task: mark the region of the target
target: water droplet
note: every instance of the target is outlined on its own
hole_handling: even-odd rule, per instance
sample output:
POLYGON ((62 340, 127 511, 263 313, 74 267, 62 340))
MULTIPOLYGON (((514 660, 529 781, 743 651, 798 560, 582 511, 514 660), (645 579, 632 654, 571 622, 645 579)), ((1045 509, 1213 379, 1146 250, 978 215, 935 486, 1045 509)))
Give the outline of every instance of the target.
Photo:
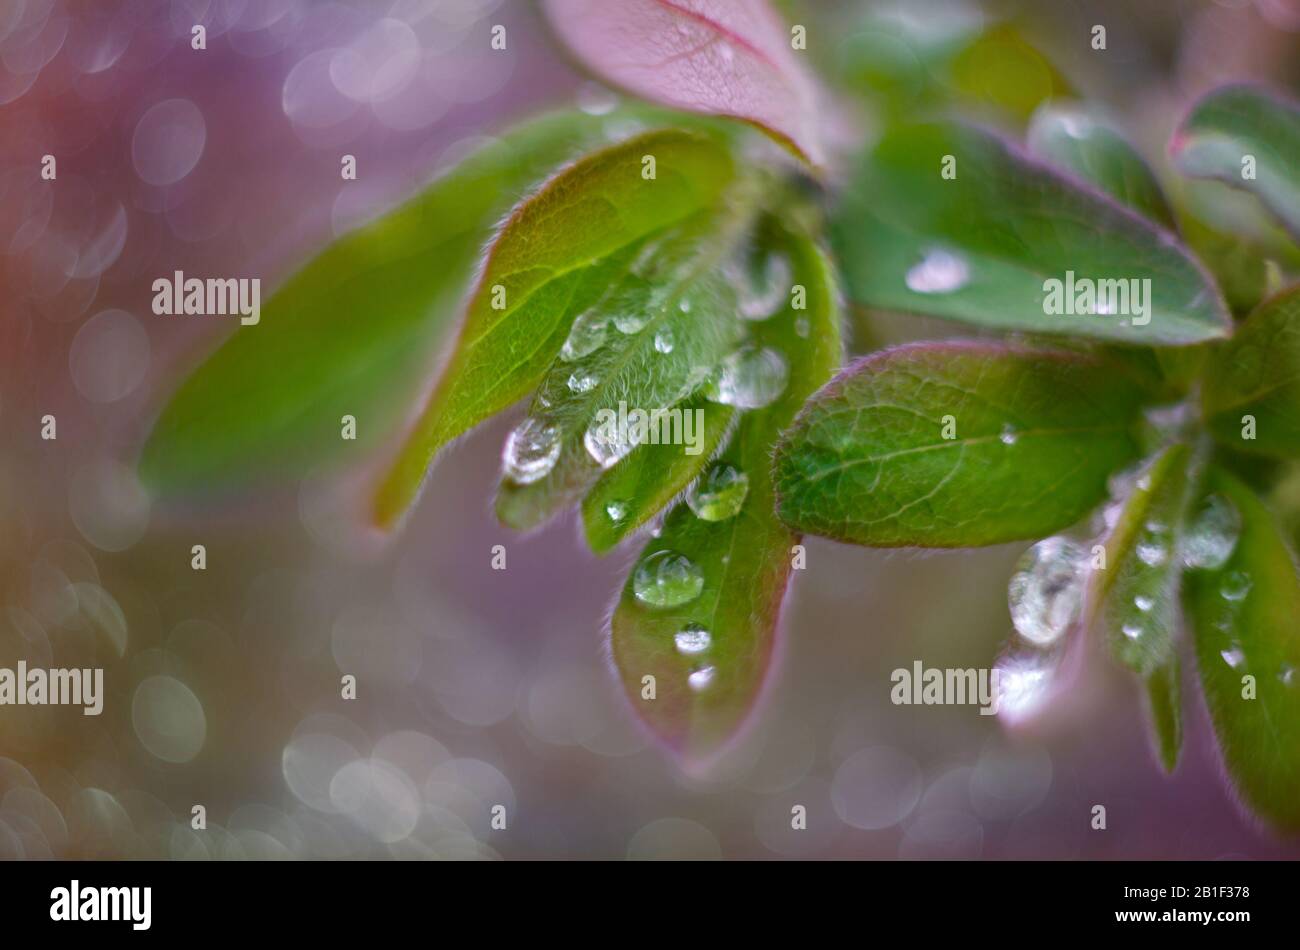
POLYGON ((607 314, 594 308, 581 313, 574 321, 560 352, 560 358, 568 363, 589 355, 597 350, 604 344, 608 319, 607 314))
POLYGON ((785 358, 776 350, 768 347, 758 348, 751 345, 746 345, 728 355, 722 362, 717 373, 710 381, 706 391, 707 397, 712 401, 745 409, 753 409, 767 406, 780 396, 787 384, 789 371, 785 358))
POLYGON ((1125 500, 1135 487, 1138 477, 1137 469, 1130 468, 1112 473, 1108 478, 1107 483, 1108 493, 1113 500, 1120 501, 1125 500))
POLYGON ((925 253, 921 261, 915 265, 907 272, 905 280, 908 288, 914 292, 925 294, 950 293, 961 289, 970 280, 969 267, 965 259, 941 248, 932 248, 925 253))
POLYGON ((798 336, 805 339, 809 336, 811 328, 809 319, 805 317, 798 317, 795 322, 795 329, 798 336))
POLYGON ((700 624, 689 624, 674 636, 674 642, 678 652, 688 655, 696 655, 707 651, 711 644, 711 637, 709 631, 700 624))
POLYGON ((507 438, 503 454, 505 474, 518 484, 529 484, 542 478, 554 468, 561 449, 561 432, 558 426, 542 418, 530 416, 514 429, 507 438))
POLYGON ((790 261, 783 253, 769 253, 762 256, 760 260, 743 260, 734 264, 731 269, 731 277, 738 294, 737 302, 740 315, 746 319, 758 321, 768 319, 781 309, 791 286, 792 272, 790 261))
POLYGON ((632 426, 609 425, 602 422, 595 422, 587 429, 583 437, 583 444, 590 458, 604 469, 611 467, 629 454, 636 446, 632 426))
POLYGON ((691 689, 695 691, 700 691, 708 687, 714 678, 715 670, 714 666, 706 666, 692 672, 688 677, 688 683, 691 689))
POLYGON ((1278 675, 1279 681, 1288 687, 1293 686, 1296 680, 1295 671, 1295 667, 1290 664, 1283 664, 1278 675))
POLYGON ((589 115, 600 116, 605 115, 613 111, 618 105, 618 96, 607 88, 593 81, 588 81, 578 88, 577 103, 581 111, 589 115))
POLYGON ((643 329, 648 321, 648 317, 644 312, 622 312, 613 316, 613 323, 620 332, 627 335, 638 333, 643 329))
POLYGON ((1083 568, 1085 554, 1081 546, 1067 538, 1056 536, 1038 542, 1019 559, 1008 589, 1008 600, 1013 623, 1020 636, 1039 646, 1051 644, 1059 639, 1077 618, 1082 606, 1085 572, 1083 568))
POLYGON ((1139 611, 1144 612, 1150 612, 1154 605, 1154 599, 1148 596, 1142 595, 1137 595, 1134 599, 1134 604, 1139 611))
POLYGON ((686 557, 671 550, 659 550, 645 558, 637 565, 633 577, 633 589, 635 597, 642 603, 652 607, 664 608, 678 606, 689 602, 699 595, 703 587, 703 576, 698 566, 686 557))
POLYGON ((706 521, 723 521, 736 515, 740 510, 747 495, 749 484, 748 475, 727 463, 717 463, 699 480, 687 498, 689 506, 696 516, 706 521))
POLYGON ((1128 623, 1121 626, 1121 631, 1125 637, 1131 640, 1136 640, 1141 637, 1144 631, 1140 625, 1128 623))
POLYGON ((568 378, 567 385, 569 390, 574 393, 586 393, 593 389, 598 383, 598 378, 590 373, 580 371, 576 371, 568 378))
POLYGON ((1010 423, 1006 423, 1002 428, 999 438, 1002 443, 1006 445, 1014 445, 1018 439, 1018 432, 1010 423))
POLYGON ((679 311, 684 314, 691 312, 692 304, 688 298, 682 298, 678 304, 679 311))
POLYGON ((1221 652, 1221 658, 1234 670, 1240 668, 1245 659, 1243 651, 1238 646, 1234 646, 1221 652))
POLYGON ((1159 539, 1147 534, 1139 542, 1136 547, 1137 556, 1146 566, 1157 567, 1163 564, 1168 559, 1168 549, 1159 539))
POLYGON ((1185 566, 1194 569, 1218 570, 1225 564, 1235 548, 1241 529, 1241 518, 1235 506, 1221 495, 1213 494, 1206 498, 1191 521, 1180 548, 1180 555, 1185 566))
POLYGON ((656 333, 654 340, 654 347, 656 351, 662 354, 666 354, 671 353, 674 347, 674 335, 670 327, 664 327, 656 333))
POLYGON ((605 506, 605 511, 610 520, 617 523, 623 520, 626 515, 626 506, 624 502, 612 501, 605 506))
POLYGON ((1220 587, 1220 595, 1226 600, 1233 602, 1244 600, 1251 590, 1253 583, 1249 575, 1241 571, 1233 571, 1225 576, 1220 587))

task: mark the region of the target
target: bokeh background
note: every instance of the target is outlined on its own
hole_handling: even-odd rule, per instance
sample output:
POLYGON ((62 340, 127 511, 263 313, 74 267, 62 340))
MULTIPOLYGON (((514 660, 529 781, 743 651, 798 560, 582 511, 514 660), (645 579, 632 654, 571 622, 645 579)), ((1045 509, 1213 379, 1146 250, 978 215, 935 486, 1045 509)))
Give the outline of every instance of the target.
MULTIPOLYGON (((181 320, 151 314, 151 281, 168 274, 260 276, 267 292, 332 238, 388 208, 513 120, 557 105, 606 112, 613 100, 558 53, 533 5, 521 0, 99 0, 0 0, 0 665, 105 667, 105 714, 86 718, 78 708, 0 707, 0 857, 342 858, 730 857, 1191 858, 1300 856, 1300 847, 1253 825, 1225 792, 1199 695, 1188 702, 1187 746, 1175 776, 1162 776, 1150 755, 1136 683, 1092 651, 1070 690, 1014 735, 972 707, 893 707, 888 695, 895 667, 988 667, 1009 633, 1005 581, 1023 545, 938 555, 872 552, 812 539, 785 610, 779 664, 757 725, 710 776, 685 776, 635 726, 604 662, 604 620, 633 552, 590 556, 571 518, 525 539, 506 534, 488 511, 509 413, 471 436, 439 465, 403 536, 380 552, 357 546, 339 526, 338 507, 353 472, 296 473, 254 495, 182 508, 156 505, 133 476, 134 457, 163 398, 233 325, 229 318, 181 320), (359 180, 340 180, 339 154, 357 155, 359 180), (58 156, 57 181, 38 180, 43 154, 58 156), (193 543, 208 547, 207 571, 189 569, 193 543), (507 51, 489 49, 491 25, 507 26, 507 51), (358 699, 340 698, 341 674, 359 677, 358 699), (508 547, 508 571, 490 570, 490 548, 508 547), (1108 830, 1090 830, 1092 805, 1107 806, 1108 830), (57 416, 58 440, 40 440, 40 418, 57 416), (207 26, 207 50, 189 48, 193 24, 207 26), (807 830, 790 829, 793 805, 807 807, 807 830), (206 808, 207 830, 191 829, 193 805, 206 808), (506 806, 506 829, 491 827, 492 806, 506 806)), ((1295 92, 1300 78, 1300 5, 1292 0, 1176 0, 1032 3, 778 3, 791 21, 808 23, 812 66, 885 95, 890 109, 920 109, 937 96, 1014 131, 1043 99, 1076 93, 1108 104, 1159 167, 1168 133, 1194 95, 1228 79, 1258 78, 1295 92), (1087 45, 1094 23, 1108 26, 1105 56, 1087 45)), ((857 315, 856 344, 954 332, 939 323, 857 315)), ((857 133, 869 137, 878 113, 858 103, 857 133)))

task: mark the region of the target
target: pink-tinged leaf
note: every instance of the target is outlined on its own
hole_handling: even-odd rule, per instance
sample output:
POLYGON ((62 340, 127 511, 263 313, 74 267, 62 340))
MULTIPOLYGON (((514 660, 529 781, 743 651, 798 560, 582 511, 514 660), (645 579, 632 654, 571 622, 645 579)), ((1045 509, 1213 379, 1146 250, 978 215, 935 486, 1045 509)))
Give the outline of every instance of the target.
POLYGON ((546 0, 545 7, 557 35, 588 68, 604 79, 643 98, 680 109, 735 118, 755 124, 814 165, 821 165, 823 156, 817 133, 817 86, 791 44, 792 34, 765 0, 546 0))

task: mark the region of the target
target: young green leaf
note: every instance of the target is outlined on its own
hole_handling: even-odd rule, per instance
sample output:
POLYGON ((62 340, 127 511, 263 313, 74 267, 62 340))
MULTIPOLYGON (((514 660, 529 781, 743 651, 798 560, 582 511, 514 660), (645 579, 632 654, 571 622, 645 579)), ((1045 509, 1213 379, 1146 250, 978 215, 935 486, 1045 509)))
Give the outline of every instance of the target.
POLYGON ((833 242, 846 273, 849 293, 865 306, 928 314, 994 328, 1091 337, 1147 345, 1180 345, 1225 336, 1230 324, 1225 305, 1208 275, 1170 233, 1103 195, 1039 163, 989 132, 956 123, 901 127, 889 132, 865 158, 832 223, 833 242))
POLYGON ((632 248, 716 205, 735 171, 728 147, 711 137, 669 129, 642 135, 589 155, 554 177, 535 195, 516 207, 490 250, 455 349, 419 420, 377 492, 373 514, 379 527, 391 527, 413 501, 435 454, 443 445, 536 389, 559 351, 576 316, 597 301, 627 265, 632 248))
POLYGON ((697 395, 681 404, 682 417, 701 420, 699 445, 689 449, 673 444, 644 444, 636 446, 623 462, 604 472, 582 501, 581 511, 585 536, 591 549, 598 554, 605 553, 652 518, 695 479, 710 462, 730 431, 736 415, 731 407, 712 402, 702 395, 697 395))
POLYGON ((1174 653, 1145 679, 1146 703, 1148 722, 1157 759, 1166 772, 1174 772, 1181 749, 1183 733, 1181 706, 1181 666, 1178 654, 1174 653))
POLYGON ((1300 239, 1300 173, 1295 160, 1300 153, 1300 107, 1263 89, 1238 84, 1215 90, 1196 103, 1173 137, 1169 148, 1176 165, 1187 175, 1216 179, 1254 194, 1296 239, 1300 239))
POLYGON ((585 142, 601 135, 601 120, 579 113, 547 116, 512 130, 441 177, 405 205, 333 243, 285 283, 265 302, 258 325, 241 327, 183 383, 163 409, 144 448, 140 466, 144 480, 160 493, 230 487, 283 472, 300 473, 308 466, 373 443, 398 423, 399 406, 409 401, 429 352, 448 328, 479 250, 509 202, 585 142), (356 442, 339 438, 344 415, 356 418, 356 442))
POLYGON ((498 518, 516 531, 534 528, 576 501, 608 469, 632 451, 639 420, 632 413, 648 413, 646 439, 658 439, 660 428, 674 429, 681 439, 687 420, 671 407, 690 396, 706 379, 711 369, 741 341, 745 323, 737 316, 737 294, 718 272, 751 218, 750 210, 737 208, 720 218, 705 214, 658 241, 639 246, 622 277, 575 320, 571 334, 534 397, 523 431, 548 431, 559 444, 558 455, 532 467, 518 468, 508 451, 496 505, 498 518))
POLYGON ((1027 144, 1033 153, 1068 170, 1097 187, 1120 203, 1171 230, 1175 228, 1174 218, 1167 200, 1153 172, 1129 141, 1111 125, 1078 106, 1052 104, 1039 109, 1034 115, 1027 133, 1027 144))
POLYGON ((1130 495, 1109 513, 1115 520, 1104 540, 1105 568, 1093 571, 1096 612, 1111 652, 1118 660, 1143 677, 1149 677, 1170 660, 1174 650, 1174 636, 1178 620, 1178 597, 1181 568, 1178 547, 1190 494, 1194 467, 1190 445, 1176 444, 1164 450, 1137 475, 1130 495))
MULTIPOLYGON (((732 440, 715 464, 732 467, 746 481, 738 513, 712 520, 698 516, 687 503, 679 503, 668 515, 660 535, 647 544, 621 595, 611 621, 611 651, 632 707, 649 728, 692 766, 702 766, 738 731, 756 702, 769 669, 776 636, 776 626, 798 538, 775 518, 770 470, 770 447, 812 389, 831 375, 841 358, 836 298, 831 265, 809 240, 789 235, 781 241, 790 253, 796 284, 806 290, 806 312, 784 312, 754 326, 754 343, 783 353, 789 364, 788 388, 770 405, 744 412, 732 440)), ((734 491, 740 478, 730 479, 734 491)))
POLYGON ((1203 383, 1203 407, 1209 428, 1221 443, 1238 451, 1292 458, 1300 456, 1300 285, 1264 301, 1238 328, 1232 339, 1213 352, 1203 383))
POLYGON ((1213 468, 1206 489, 1223 497, 1241 516, 1241 535, 1227 560, 1217 570, 1187 572, 1186 596, 1193 629, 1199 676, 1228 775, 1247 807, 1270 823, 1288 832, 1300 831, 1300 683, 1300 587, 1293 558, 1268 511, 1249 488, 1221 469, 1213 468))
POLYGON ((576 57, 600 77, 650 101, 685 110, 740 119, 761 129, 816 166, 824 157, 816 128, 819 117, 817 86, 792 49, 792 35, 765 0, 692 0, 688 4, 675 0, 546 0, 545 9, 554 31, 576 57))
POLYGON ((1085 354, 1013 349, 994 344, 954 342, 910 344, 873 354, 853 364, 811 399, 777 449, 775 474, 781 518, 794 529, 870 546, 959 547, 1045 537, 1073 523, 1106 496, 1106 476, 1133 460, 1139 449, 1132 430, 1146 391, 1112 362, 1085 354))

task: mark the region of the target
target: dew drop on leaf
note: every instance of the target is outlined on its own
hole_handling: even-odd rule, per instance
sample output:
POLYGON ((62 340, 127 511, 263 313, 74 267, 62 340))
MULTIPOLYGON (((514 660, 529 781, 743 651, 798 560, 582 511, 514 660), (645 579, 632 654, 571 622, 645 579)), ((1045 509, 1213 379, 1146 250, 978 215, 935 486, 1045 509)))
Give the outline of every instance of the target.
POLYGON ((1221 656, 1225 663, 1234 670, 1240 668, 1244 662, 1245 657, 1243 651, 1238 647, 1235 646, 1228 649, 1221 651, 1221 656))
POLYGON ((1194 569, 1217 570, 1226 563, 1236 546, 1241 530, 1241 516, 1230 501, 1217 493, 1207 497, 1191 520, 1180 548, 1180 556, 1185 566, 1194 569))
POLYGON ((687 497, 688 505, 696 516, 706 521, 721 521, 731 518, 739 512, 748 493, 749 482, 748 475, 728 463, 717 463, 702 477, 687 497))
POLYGON ((570 332, 561 349, 560 358, 567 362, 571 362, 589 355, 604 345, 608 320, 608 314, 594 308, 583 312, 577 317, 571 327, 570 332))
POLYGON ((1018 433, 1014 427, 1009 423, 1003 425, 999 438, 1001 442, 1006 445, 1014 445, 1018 439, 1018 433))
POLYGON ((583 443, 590 458, 603 469, 609 468, 625 457, 634 449, 636 444, 630 427, 611 426, 598 422, 593 424, 584 432, 583 443))
POLYGON ((1139 624, 1127 623, 1121 626, 1121 631, 1125 637, 1131 640, 1136 640, 1141 637, 1143 633, 1143 629, 1139 624))
POLYGON ((1253 584, 1251 578, 1245 573, 1241 571, 1233 571, 1224 577, 1220 587, 1220 594, 1226 601, 1237 602, 1245 599, 1249 593, 1253 584))
POLYGON ((656 333, 654 340, 654 347, 657 352, 663 354, 668 354, 672 352, 674 347, 674 336, 671 328, 665 327, 656 333))
POLYGON ((905 279, 907 287, 915 293, 928 294, 940 294, 956 292, 969 282, 969 266, 964 258, 942 248, 933 248, 928 250, 920 261, 908 270, 905 279))
POLYGON ((665 608, 679 606, 695 599, 703 589, 703 576, 699 567, 685 556, 670 550, 660 550, 644 558, 637 566, 633 575, 633 592, 638 601, 650 607, 665 608))
POLYGON ((1084 563, 1085 553, 1081 546, 1067 538, 1056 536, 1038 542, 1022 556, 1009 583, 1008 600, 1013 623, 1018 633, 1029 642, 1041 646, 1055 643, 1079 616, 1082 606, 1085 576, 1084 563))
POLYGON ((706 395, 712 401, 745 409, 762 408, 777 399, 785 389, 788 379, 788 365, 783 355, 773 348, 746 345, 726 356, 706 388, 706 395))
POLYGON ((736 286, 739 313, 744 319, 757 321, 769 319, 781 308, 791 287, 792 273, 790 261, 783 253, 768 253, 756 264, 743 261, 732 266, 732 279, 736 286))
POLYGON ((688 677, 688 683, 691 689, 695 691, 700 691, 708 687, 714 678, 715 670, 713 666, 705 666, 690 673, 688 677))
POLYGON ((598 382, 597 377, 589 373, 581 371, 575 371, 569 378, 567 382, 568 389, 574 393, 584 393, 588 392, 596 386, 598 382))
POLYGON ((542 478, 550 472, 555 465, 561 451, 561 432, 558 426, 542 418, 529 416, 507 436, 503 454, 504 473, 517 484, 529 484, 542 478))
POLYGON ((696 655, 707 651, 711 644, 711 636, 706 628, 698 624, 689 624, 674 636, 674 641, 677 651, 685 655, 696 655))
POLYGON ((626 505, 618 501, 611 501, 605 507, 605 511, 610 520, 616 523, 622 521, 626 514, 626 505))
POLYGON ((795 330, 797 335, 801 338, 808 338, 811 328, 810 321, 805 317, 798 317, 795 322, 795 330))

